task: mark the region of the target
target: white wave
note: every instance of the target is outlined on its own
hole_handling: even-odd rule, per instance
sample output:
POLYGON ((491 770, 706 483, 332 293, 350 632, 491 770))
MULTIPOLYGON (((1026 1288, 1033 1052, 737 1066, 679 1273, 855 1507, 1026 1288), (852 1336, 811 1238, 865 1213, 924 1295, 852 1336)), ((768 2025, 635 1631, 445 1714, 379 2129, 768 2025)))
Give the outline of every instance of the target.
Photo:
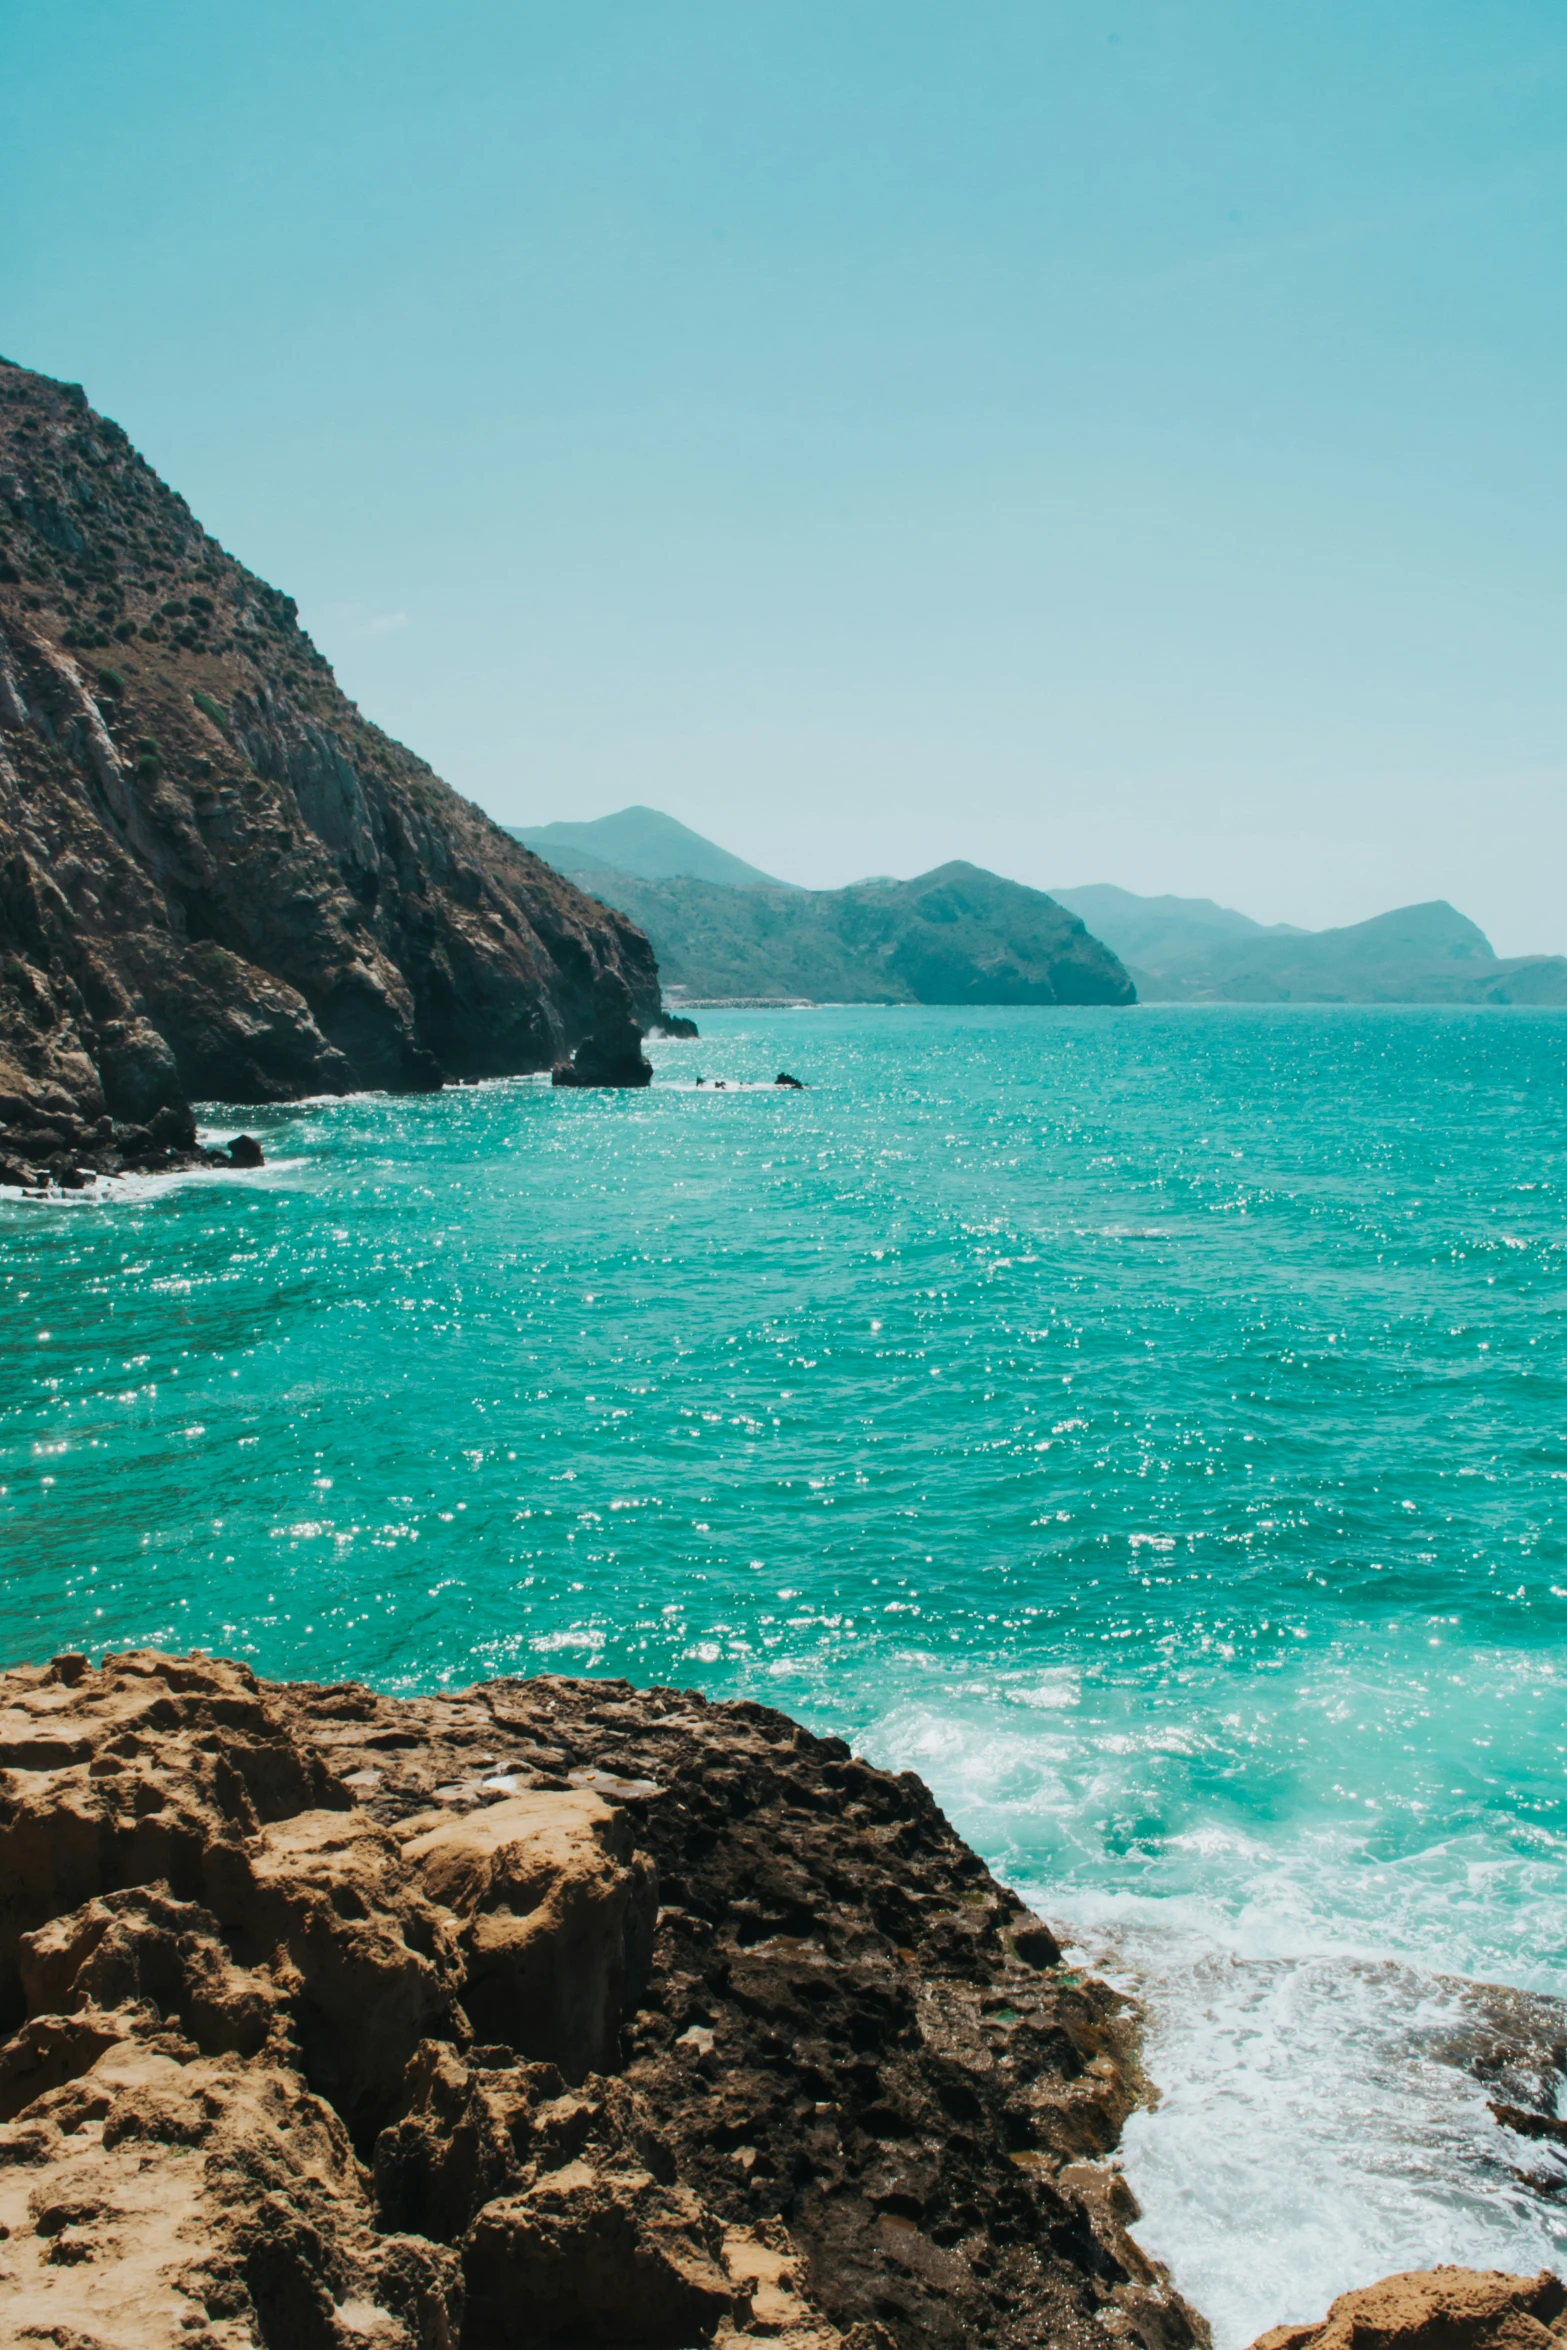
POLYGON ((1031 1890, 1087 1957, 1138 1993, 1149 2019, 1145 2059, 1160 2102, 1133 2117, 1122 2139, 1126 2176, 1144 2211, 1135 2234, 1211 2321, 1217 2350, 1241 2350, 1268 2326, 1318 2318, 1338 2293, 1396 2271, 1448 2262, 1526 2272, 1567 2265, 1567 2214, 1550 2197, 1553 2182, 1567 2177, 1557 2156, 1499 2126, 1488 2102, 1498 2091, 1468 2068, 1473 2056, 1533 2034, 1536 2078, 1548 2069, 1550 2042, 1567 2020, 1558 2003, 1430 1974, 1393 1961, 1303 1953, 1286 1957, 1253 1950, 1249 1938, 1162 1914, 1177 1904, 1080 1901, 1074 1916, 1043 1889, 1031 1890))
MULTIPOLYGON (((1335 2294, 1400 2269, 1452 2262, 1522 2271, 1567 2267, 1567 2161, 1541 2142, 1516 2137, 1492 2116, 1490 2098, 1538 2105, 1559 2079, 1550 2053, 1567 2035, 1550 1949, 1558 1943, 1565 1857, 1544 1829, 1526 1843, 1484 1830, 1382 1848, 1350 1812, 1328 1808, 1317 1780, 1277 1817, 1267 1805, 1245 1816, 1230 1796, 1199 1797, 1207 1767, 1236 1753, 1234 1722, 1195 1688, 1177 1720, 1064 1669, 994 1676, 984 1692, 957 1686, 891 1707, 864 1742, 880 1761, 921 1770, 962 1830, 1087 1959, 1140 1998, 1147 2020, 1146 2063, 1159 2103, 1131 2120, 1122 2145, 1127 2178, 1145 2213, 1136 2233, 1213 2325, 1216 2350, 1241 2350, 1269 2326, 1319 2317, 1335 2294), (1111 1823, 1164 1810, 1145 1843, 1114 1844, 1111 1823), (1528 2087, 1481 2077, 1485 2053, 1528 2087), (1491 1973, 1535 1988, 1476 1980, 1491 1973)), ((1282 1690, 1277 1719, 1252 1718, 1258 1751, 1273 1756, 1293 1740, 1299 1716, 1282 1690)), ((1329 1666, 1312 1679, 1311 1706, 1326 1709, 1340 1682, 1329 1666)), ((1496 1697, 1504 1662, 1471 1659, 1476 1681, 1496 1697)))
POLYGON ((248 1188, 266 1185, 269 1180, 298 1172, 310 1163, 305 1156, 271 1159, 260 1169, 199 1166, 170 1170, 99 1175, 78 1191, 51 1186, 44 1191, 24 1193, 8 1188, 0 1189, 0 1205, 26 1210, 101 1208, 148 1202, 183 1188, 241 1182, 248 1188))

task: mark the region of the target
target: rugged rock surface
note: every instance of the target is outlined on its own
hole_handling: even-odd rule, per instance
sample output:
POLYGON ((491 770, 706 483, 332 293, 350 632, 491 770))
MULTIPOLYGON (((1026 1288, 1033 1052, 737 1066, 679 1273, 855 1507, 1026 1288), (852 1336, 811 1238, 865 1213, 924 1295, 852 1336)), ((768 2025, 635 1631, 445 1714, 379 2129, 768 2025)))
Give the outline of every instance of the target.
POLYGON ((612 1060, 659 1013, 658 977, 646 938, 544 865, 360 714, 298 624, 294 604, 229 557, 78 388, 0 362, 0 1171, 164 1165, 193 1144, 192 1097, 257 1103, 362 1087, 432 1087, 446 1079, 546 1069, 596 1039, 612 1060))
POLYGON ((1559 2350, 1567 2337, 1567 2288, 1548 2270, 1531 2277, 1444 2265, 1433 2270, 1401 2273, 1337 2298, 1320 2324, 1276 2327, 1259 2338, 1252 2350, 1559 2350))
POLYGON ((1114 954, 1069 910, 1045 894, 963 862, 953 862, 910 881, 872 881, 829 892, 784 886, 731 886, 693 877, 648 879, 575 859, 562 850, 573 879, 642 926, 653 943, 666 986, 692 1000, 759 999, 969 1005, 1125 1005, 1137 1000, 1133 982, 1114 954))
POLYGON ((1052 1938, 957 1839, 917 1779, 885 1775, 766 1709, 610 1682, 500 1681, 440 1699, 390 1700, 358 1686, 262 1685, 240 1665, 139 1654, 0 1675, 0 2276, 9 2339, 94 2349, 509 2350, 582 2342, 677 2350, 767 2340, 783 2350, 914 2350, 915 2344, 1195 2346, 1205 2330, 1125 2232, 1136 2207, 1108 2156, 1139 2087, 1129 2019, 1106 1987, 1064 1969, 1052 1938))

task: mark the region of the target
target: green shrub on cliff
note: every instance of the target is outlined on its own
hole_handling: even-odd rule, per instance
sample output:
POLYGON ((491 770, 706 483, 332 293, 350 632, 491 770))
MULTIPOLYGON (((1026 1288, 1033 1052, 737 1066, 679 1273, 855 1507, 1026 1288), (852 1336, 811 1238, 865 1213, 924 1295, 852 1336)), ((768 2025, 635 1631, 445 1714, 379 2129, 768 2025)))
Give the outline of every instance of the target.
POLYGON ((205 981, 212 985, 235 982, 243 975, 244 966, 239 959, 215 941, 205 940, 194 943, 189 950, 188 959, 205 981))

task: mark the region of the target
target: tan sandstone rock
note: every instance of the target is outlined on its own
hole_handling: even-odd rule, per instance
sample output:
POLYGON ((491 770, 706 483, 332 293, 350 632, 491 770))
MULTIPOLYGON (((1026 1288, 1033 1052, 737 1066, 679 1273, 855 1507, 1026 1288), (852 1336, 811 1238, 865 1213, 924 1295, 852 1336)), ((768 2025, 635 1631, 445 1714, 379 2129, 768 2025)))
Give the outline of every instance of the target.
POLYGON ((1560 2350, 1567 2333, 1567 2287, 1548 2270, 1535 2277, 1441 2265, 1431 2270, 1400 2273, 1337 2297, 1319 2324, 1276 2327, 1258 2338, 1252 2350, 1560 2350))
POLYGON ((377 2238, 345 2129, 288 2069, 231 2055, 191 2061, 126 2039, 105 2051, 81 2076, 35 2101, 24 2119, 0 2129, 0 2301, 6 2343, 90 2344, 98 2350, 245 2350, 287 2342, 304 2350, 453 2350, 461 2322, 461 2288, 456 2261, 439 2247, 402 2236, 377 2238))
MULTIPOLYGON (((98 1674, 69 1658, 38 1674, 8 1674, 0 1721, 0 2007, 36 2019, 144 2001, 208 2052, 259 2050, 276 2021, 284 2022, 315 2088, 331 2098, 355 2135, 370 2140, 389 2110, 403 2066, 425 2033, 451 2022, 460 1977, 454 1924, 409 1876, 395 1838, 361 1812, 241 1666, 198 1658, 173 1660, 134 1654, 108 1658, 98 1674)), ((33 2062, 27 2047, 0 2051, 0 2109, 17 2110, 15 2079, 33 2062)))
POLYGON ((580 2160, 550 2173, 525 2195, 491 2202, 481 2211, 463 2248, 468 2301, 464 2350, 509 2350, 516 2343, 561 2341, 644 2345, 646 2350, 682 2350, 711 2340, 720 2323, 735 2314, 736 2287, 722 2261, 723 2226, 687 2188, 661 2185, 644 2171, 601 2171, 580 2160))
POLYGON ((403 1851, 431 1898, 455 1914, 462 1924, 463 2006, 482 2041, 503 2041, 526 2056, 556 2064, 569 2082, 617 2065, 620 2024, 645 1979, 657 1906, 656 1875, 649 1860, 635 1851, 627 1816, 591 1792, 537 1790, 490 1804, 409 1839, 403 1851))

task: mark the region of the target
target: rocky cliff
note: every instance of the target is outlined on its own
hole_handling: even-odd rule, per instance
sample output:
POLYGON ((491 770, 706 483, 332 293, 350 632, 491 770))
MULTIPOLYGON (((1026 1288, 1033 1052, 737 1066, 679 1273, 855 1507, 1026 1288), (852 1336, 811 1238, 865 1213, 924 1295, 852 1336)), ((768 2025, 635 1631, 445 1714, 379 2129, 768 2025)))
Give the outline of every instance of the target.
POLYGON ((298 623, 294 604, 227 554, 80 390, 0 361, 0 1162, 32 1169, 162 1164, 193 1142, 192 1097, 252 1103, 364 1088, 430 1088, 448 1079, 540 1070, 589 1043, 601 1068, 637 1075, 639 1035, 660 1008, 656 967, 645 936, 544 865, 358 712, 298 623))
POLYGON ((1063 1965, 1051 1935, 956 1837, 919 1780, 884 1774, 766 1708, 611 1682, 505 1679, 430 1700, 387 1699, 357 1685, 265 1685, 237 1664, 139 1653, 0 1675, 0 2245, 7 2339, 131 2350, 527 2350, 587 2343, 665 2350, 770 2341, 776 2350, 1201 2349, 1206 2330, 1126 2232, 1136 2208, 1110 2156, 1139 2086, 1131 2021, 1114 1993, 1063 1965))

